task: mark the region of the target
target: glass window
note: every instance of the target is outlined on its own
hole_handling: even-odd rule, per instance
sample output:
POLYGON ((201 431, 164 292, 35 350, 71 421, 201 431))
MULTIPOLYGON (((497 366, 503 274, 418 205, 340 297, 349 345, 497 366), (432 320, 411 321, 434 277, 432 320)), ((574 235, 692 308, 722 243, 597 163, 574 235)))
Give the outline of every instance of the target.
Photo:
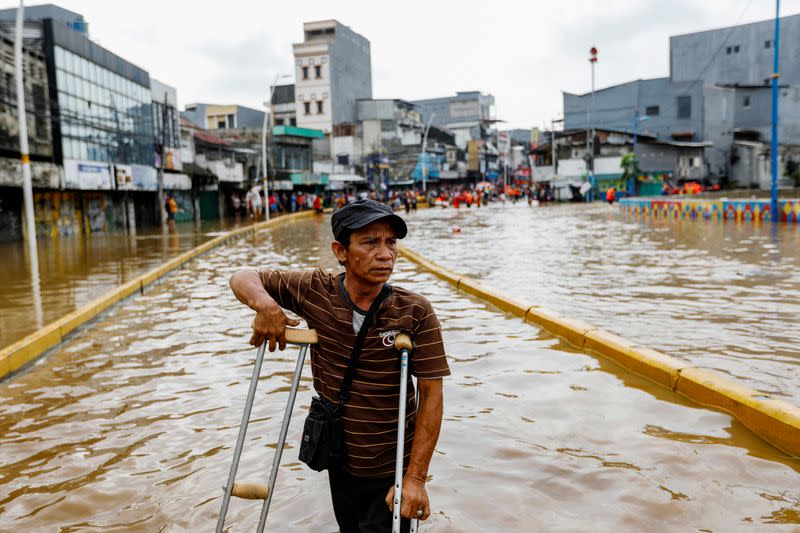
POLYGON ((687 119, 691 118, 691 96, 687 95, 677 96, 677 119, 687 119))
POLYGON ((64 85, 66 82, 64 71, 63 71, 59 69, 56 71, 56 87, 63 90, 64 89, 64 85))
POLYGON ((64 54, 64 50, 60 47, 55 47, 55 62, 57 67, 65 68, 64 67, 64 60, 65 62, 64 54))
POLYGON ((73 72, 74 69, 73 56, 69 51, 64 51, 64 68, 65 68, 67 72, 73 72))
POLYGON ((67 74, 66 76, 67 80, 67 84, 66 89, 67 92, 72 95, 76 94, 76 90, 75 83, 76 78, 71 74, 67 74))
POLYGON ((655 116, 659 116, 660 110, 659 106, 657 105, 653 105, 655 106, 647 106, 645 111, 645 115, 648 116, 654 117, 655 116))

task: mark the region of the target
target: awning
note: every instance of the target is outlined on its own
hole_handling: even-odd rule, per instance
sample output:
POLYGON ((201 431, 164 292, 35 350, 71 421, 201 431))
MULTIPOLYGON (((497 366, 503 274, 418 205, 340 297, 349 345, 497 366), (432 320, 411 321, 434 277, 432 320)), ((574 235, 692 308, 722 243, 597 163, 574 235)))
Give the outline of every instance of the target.
POLYGON ((357 175, 351 174, 329 174, 329 182, 365 182, 366 178, 357 175))
POLYGON ((292 173, 289 178, 294 185, 327 185, 329 182, 329 176, 324 174, 302 173, 292 173))

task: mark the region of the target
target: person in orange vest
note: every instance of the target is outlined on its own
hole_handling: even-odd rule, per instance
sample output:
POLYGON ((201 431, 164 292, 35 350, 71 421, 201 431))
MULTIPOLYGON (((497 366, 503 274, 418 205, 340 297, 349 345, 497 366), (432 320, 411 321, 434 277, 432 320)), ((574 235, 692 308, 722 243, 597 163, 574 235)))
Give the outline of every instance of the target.
POLYGON ((175 214, 179 211, 178 205, 172 193, 170 192, 167 197, 165 204, 165 209, 167 214, 169 231, 172 232, 175 230, 175 214))
POLYGON ((313 203, 313 206, 316 213, 319 214, 323 212, 321 199, 319 195, 315 195, 313 203))
POLYGON ((611 186, 607 191, 606 196, 606 200, 610 206, 614 204, 616 192, 615 187, 611 186))

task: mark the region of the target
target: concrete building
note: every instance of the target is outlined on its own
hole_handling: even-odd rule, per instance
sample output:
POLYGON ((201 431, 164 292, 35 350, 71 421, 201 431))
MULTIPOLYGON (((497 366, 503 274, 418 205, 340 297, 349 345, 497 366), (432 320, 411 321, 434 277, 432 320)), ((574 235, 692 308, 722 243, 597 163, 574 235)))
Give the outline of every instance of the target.
POLYGON ((457 92, 455 96, 418 100, 412 101, 418 108, 424 122, 428 123, 433 116, 432 125, 452 131, 455 135, 456 143, 461 150, 466 149, 468 141, 486 140, 489 130, 494 123, 494 97, 490 94, 484 94, 478 91, 457 92))
POLYGON ((294 84, 283 85, 275 86, 272 92, 271 109, 275 115, 274 120, 274 126, 297 126, 296 116, 295 89, 294 84))
POLYGON ((190 103, 185 106, 185 110, 181 113, 183 117, 195 124, 209 130, 226 129, 262 129, 265 112, 239 105, 222 105, 203 103, 190 103))
MULTIPOLYGON (((147 72, 91 41, 88 35, 88 26, 80 15, 53 5, 43 5, 26 9, 25 39, 32 46, 37 46, 45 57, 48 82, 47 100, 52 107, 50 117, 53 142, 52 162, 63 167, 63 181, 59 191, 40 191, 34 195, 46 226, 37 228, 40 234, 66 234, 124 228, 132 225, 130 203, 135 202, 136 225, 154 223, 156 210, 154 191, 156 187, 150 79, 147 72), (118 187, 116 174, 128 175, 130 188, 118 187)), ((16 9, 0 10, 0 27, 10 28, 16 16, 16 9)))
POLYGON ((370 44, 367 39, 335 20, 304 23, 304 41, 293 45, 295 64, 295 104, 297 127, 321 130, 330 135, 335 125, 354 122, 356 117, 356 101, 361 98, 372 98, 372 88, 370 44))
MULTIPOLYGON (((773 71, 774 35, 774 19, 676 36, 670 36, 670 80, 676 82, 693 82, 698 79, 705 83, 718 84, 769 85, 773 71)), ((800 14, 780 18, 781 37, 780 42, 780 80, 782 84, 800 84, 800 14)))
MULTIPOLYGON (((772 64, 774 20, 670 37, 670 77, 639 80, 597 90, 591 119, 593 127, 650 135, 663 142, 700 142, 709 144, 705 149, 706 176, 728 178, 734 185, 749 186, 760 181, 747 178, 743 171, 734 172, 732 162, 733 142, 740 140, 763 143, 766 147, 771 141, 771 91, 769 87, 772 64)), ((792 147, 800 144, 800 15, 781 18, 781 70, 779 140, 782 146, 781 153, 790 153, 792 147)), ((564 92, 563 98, 566 129, 585 129, 587 125, 587 112, 592 100, 591 93, 577 95, 564 92)), ((782 169, 788 160, 781 155, 782 169)))

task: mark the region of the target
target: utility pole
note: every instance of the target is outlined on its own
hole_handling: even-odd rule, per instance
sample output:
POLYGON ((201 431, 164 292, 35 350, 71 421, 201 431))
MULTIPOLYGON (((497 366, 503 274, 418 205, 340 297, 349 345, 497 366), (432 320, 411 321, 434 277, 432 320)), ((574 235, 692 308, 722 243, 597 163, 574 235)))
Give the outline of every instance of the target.
POLYGON ((36 242, 36 232, 32 194, 32 178, 30 164, 29 148, 25 102, 25 90, 23 74, 23 33, 24 11, 23 0, 20 0, 16 21, 15 54, 16 85, 19 132, 20 158, 23 176, 23 190, 27 239, 32 270, 38 274, 38 254, 36 242))
POLYGON ((778 193, 777 189, 778 171, 778 152, 779 148, 778 137, 778 91, 779 93, 778 81, 780 76, 779 71, 779 51, 780 11, 780 0, 776 0, 776 11, 773 48, 774 50, 774 64, 772 77, 772 128, 771 161, 772 180, 771 189, 771 212, 773 224, 779 221, 778 206, 778 193))
POLYGON ((276 86, 280 79, 290 77, 287 75, 277 74, 271 87, 268 93, 268 99, 265 103, 267 110, 264 118, 262 132, 262 169, 265 211, 265 219, 267 222, 270 218, 268 179, 270 162, 274 168, 272 145, 274 121, 273 97, 276 86), (269 136, 270 156, 267 158, 267 139, 269 136))
POLYGON ((30 164, 29 148, 25 102, 25 88, 23 74, 23 41, 24 19, 24 1, 20 0, 16 21, 15 50, 15 68, 19 133, 20 158, 23 176, 23 190, 25 217, 25 231, 27 238, 31 275, 34 310, 37 327, 42 327, 43 321, 43 316, 40 287, 37 241, 32 192, 32 178, 30 164))

